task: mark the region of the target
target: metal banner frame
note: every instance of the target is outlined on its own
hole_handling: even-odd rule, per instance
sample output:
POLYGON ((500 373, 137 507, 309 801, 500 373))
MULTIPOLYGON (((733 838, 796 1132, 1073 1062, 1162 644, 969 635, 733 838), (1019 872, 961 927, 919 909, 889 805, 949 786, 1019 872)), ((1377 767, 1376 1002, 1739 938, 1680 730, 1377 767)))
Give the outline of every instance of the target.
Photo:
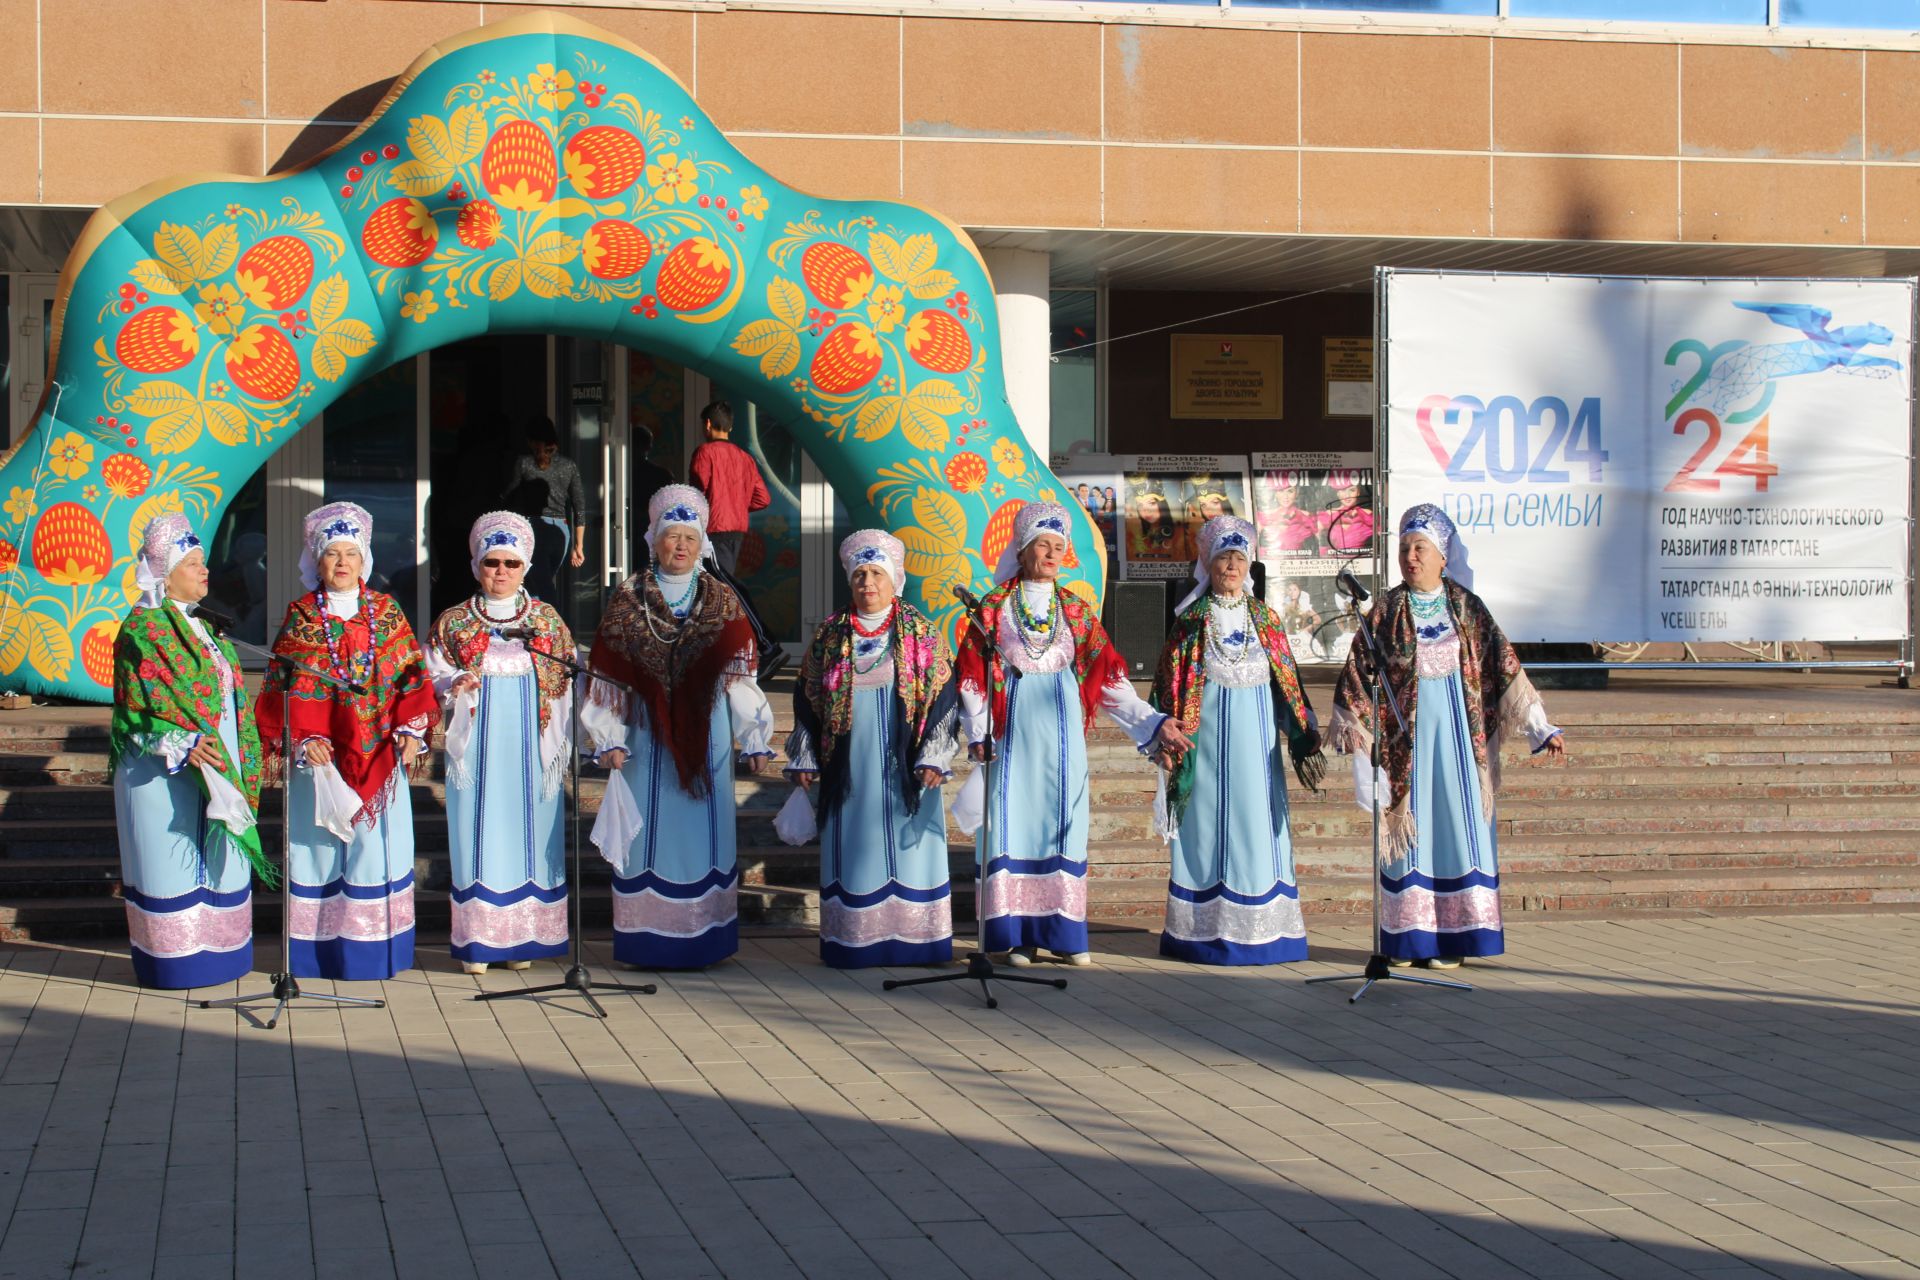
POLYGON ((1627 660, 1612 662, 1528 662, 1529 670, 1842 671, 1894 671, 1900 688, 1910 688, 1916 667, 1916 632, 1920 630, 1920 592, 1916 592, 1916 513, 1920 506, 1920 416, 1916 412, 1916 395, 1920 395, 1920 371, 1913 362, 1920 351, 1920 277, 1829 277, 1675 276, 1532 272, 1495 272, 1375 267, 1374 322, 1376 349, 1376 389, 1374 435, 1378 497, 1377 553, 1384 568, 1394 540, 1390 519, 1398 509, 1392 502, 1393 469, 1388 428, 1393 344, 1387 286, 1394 275, 1406 276, 1703 282, 1723 281, 1837 284, 1907 282, 1909 290, 1907 506, 1902 518, 1906 529, 1906 623, 1897 660, 1849 659, 1791 660, 1784 657, 1747 660, 1627 660))

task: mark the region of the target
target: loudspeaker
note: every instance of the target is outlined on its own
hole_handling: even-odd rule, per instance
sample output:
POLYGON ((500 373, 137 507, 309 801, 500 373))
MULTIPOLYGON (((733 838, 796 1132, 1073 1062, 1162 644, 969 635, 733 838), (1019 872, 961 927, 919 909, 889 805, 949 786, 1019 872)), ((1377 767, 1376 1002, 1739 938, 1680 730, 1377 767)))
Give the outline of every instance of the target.
POLYGON ((1166 619, 1167 595, 1165 582, 1140 582, 1118 581, 1113 586, 1113 625, 1110 631, 1116 647, 1127 660, 1130 677, 1137 679, 1152 678, 1167 632, 1166 619))

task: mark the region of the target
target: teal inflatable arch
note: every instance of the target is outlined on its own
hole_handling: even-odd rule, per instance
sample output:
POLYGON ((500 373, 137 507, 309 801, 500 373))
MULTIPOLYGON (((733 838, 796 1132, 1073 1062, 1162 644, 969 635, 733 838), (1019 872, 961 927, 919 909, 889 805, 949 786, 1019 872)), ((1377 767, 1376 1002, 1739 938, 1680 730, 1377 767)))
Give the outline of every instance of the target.
MULTIPOLYGON (((953 585, 985 587, 1019 505, 1068 492, 1027 446, 1006 399, 991 281, 969 237, 933 213, 900 203, 827 201, 785 187, 736 149, 668 70, 619 38, 557 14, 537 14, 485 26, 426 51, 354 136, 300 170, 271 177, 196 176, 157 183, 107 205, 90 219, 62 274, 54 328, 54 372, 31 429, 0 467, 0 685, 97 701, 110 697, 112 640, 135 594, 133 565, 146 525, 157 513, 185 511, 208 535, 232 496, 276 448, 361 378, 435 347, 488 333, 543 332, 619 342, 754 389, 754 399, 791 426, 857 522, 884 525, 907 544, 910 602, 956 628, 953 585)), ((1072 588, 1098 600, 1105 568, 1100 538, 1071 501, 1081 559, 1064 575, 1072 588)))

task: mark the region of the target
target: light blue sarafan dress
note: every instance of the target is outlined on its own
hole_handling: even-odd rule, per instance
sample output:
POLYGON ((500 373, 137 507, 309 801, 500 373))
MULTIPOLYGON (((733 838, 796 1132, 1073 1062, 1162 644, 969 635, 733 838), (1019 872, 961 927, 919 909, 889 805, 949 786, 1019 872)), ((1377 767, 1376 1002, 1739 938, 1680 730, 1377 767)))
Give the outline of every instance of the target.
MULTIPOLYGON (((1157 811, 1156 824, 1169 840, 1170 883, 1160 954, 1192 962, 1222 965, 1262 965, 1303 960, 1309 952, 1297 888, 1286 777, 1290 761, 1289 722, 1295 714, 1276 693, 1274 667, 1253 620, 1249 598, 1224 604, 1208 597, 1199 657, 1205 680, 1198 725, 1193 732, 1191 787, 1175 823, 1157 811)), ((1308 724, 1293 726, 1293 732, 1312 731, 1312 713, 1291 676, 1308 724)))
POLYGON ((438 716, 422 653, 396 601, 380 592, 359 590, 345 593, 309 592, 292 603, 274 649, 321 670, 333 665, 365 690, 361 695, 332 690, 296 673, 290 697, 280 668, 271 673, 258 705, 262 743, 273 753, 284 715, 291 719, 293 764, 288 777, 289 883, 284 887, 292 975, 342 980, 385 980, 415 964, 415 839, 410 783, 398 760, 404 739, 425 740, 438 716), (334 762, 317 766, 307 763, 302 744, 315 738, 331 743, 334 762))
MULTIPOLYGON (((223 984, 245 975, 252 967, 251 866, 220 821, 209 819, 209 802, 186 759, 200 735, 183 729, 130 735, 114 767, 113 780, 124 897, 136 980, 145 988, 180 989, 223 984)), ((244 699, 228 658, 189 607, 165 603, 206 654, 222 693, 218 736, 228 761, 241 760, 239 704, 244 699)), ((158 678, 127 671, 125 679, 158 678)))
MULTIPOLYGON (((796 726, 787 743, 788 773, 818 773, 825 821, 819 832, 821 901, 820 950, 823 963, 838 968, 939 964, 952 959, 951 897, 945 812, 938 789, 921 790, 912 771, 931 767, 946 777, 956 744, 958 725, 951 685, 932 691, 923 733, 910 723, 896 677, 896 628, 885 615, 853 615, 827 619, 803 667, 795 697, 796 726), (850 729, 836 741, 824 772, 817 759, 818 739, 840 680, 851 681, 850 729), (847 661, 834 662, 846 640, 847 661), (855 619, 866 631, 851 631, 855 619)), ((792 804, 811 805, 803 792, 792 804)), ((929 663, 933 654, 921 651, 919 661, 929 663)))
POLYGON ((1337 697, 1333 741, 1354 754, 1357 799, 1370 811, 1377 791, 1383 811, 1379 952, 1404 960, 1495 956, 1505 951, 1493 806, 1500 741, 1505 732, 1523 733, 1536 753, 1561 731, 1548 721, 1544 705, 1478 598, 1448 580, 1432 593, 1397 587, 1376 607, 1371 621, 1389 655, 1389 680, 1413 721, 1410 753, 1389 708, 1380 713, 1388 735, 1382 776, 1375 780, 1366 764, 1372 734, 1363 731, 1370 717, 1351 657, 1337 697), (1480 718, 1488 727, 1485 747, 1476 748, 1467 662, 1488 704, 1480 718), (1471 637, 1461 637, 1462 613, 1471 637), (1410 646, 1411 664, 1399 655, 1410 646), (1400 798, 1388 805, 1388 788, 1400 798))
MULTIPOLYGON (((976 770, 957 799, 953 814, 964 831, 979 828, 982 804, 991 806, 990 836, 982 840, 984 944, 988 952, 1042 948, 1066 956, 1087 953, 1089 778, 1084 702, 1075 669, 1076 643, 1068 622, 1053 606, 1056 588, 1053 582, 1022 582, 1012 589, 1023 593, 1028 616, 1054 619, 1048 631, 1036 636, 1026 628, 1006 586, 988 597, 1005 684, 1004 715, 993 727, 997 758, 992 793, 982 796, 984 769, 976 770)), ((1148 706, 1126 679, 1124 665, 1114 656, 1096 666, 1098 705, 1142 749, 1167 717, 1148 706)), ((978 641, 970 635, 962 653, 961 704, 967 741, 982 741, 987 731, 989 702, 978 641)), ((1111 656, 1096 617, 1086 619, 1088 634, 1111 656)))
POLYGON ((602 685, 586 696, 581 719, 596 762, 615 748, 629 753, 626 763, 610 780, 591 838, 614 871, 614 956, 621 963, 649 969, 699 969, 725 959, 738 950, 736 810, 732 745, 737 738, 743 759, 772 753, 773 714, 754 677, 755 654, 751 628, 731 588, 704 573, 674 576, 649 572, 629 580, 610 602, 594 644, 593 666, 641 689, 644 707, 602 685), (673 740, 674 710, 693 705, 698 686, 710 683, 713 693, 694 787, 684 786, 673 740))
POLYGON ((535 627, 563 658, 575 657, 570 633, 553 608, 518 593, 501 601, 479 595, 441 615, 427 650, 428 672, 445 707, 448 817, 452 889, 450 948, 454 959, 467 964, 511 963, 565 955, 569 944, 562 788, 570 730, 571 698, 570 674, 530 652, 528 640, 499 636, 500 627, 535 627), (456 679, 467 672, 478 677, 478 685, 449 696, 456 679))

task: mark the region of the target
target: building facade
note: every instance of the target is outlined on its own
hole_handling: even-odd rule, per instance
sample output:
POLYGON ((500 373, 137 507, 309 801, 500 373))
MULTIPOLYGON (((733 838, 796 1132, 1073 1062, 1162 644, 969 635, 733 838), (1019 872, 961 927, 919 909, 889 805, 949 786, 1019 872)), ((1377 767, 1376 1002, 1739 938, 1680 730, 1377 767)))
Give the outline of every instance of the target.
MULTIPOLYGON (((1920 7, 1909 0, 1415 0, 1400 4, 858 3, 601 3, 559 7, 643 48, 679 77, 744 151, 794 187, 831 196, 901 199, 939 211, 971 232, 993 270, 1011 399, 1029 439, 1056 454, 1363 454, 1373 446, 1368 416, 1336 412, 1327 385, 1330 344, 1370 336, 1375 266, 1648 274, 1891 276, 1920 269, 1920 7), (1179 338, 1280 339, 1274 413, 1174 417, 1175 352, 1179 338)), ((565 585, 572 620, 590 627, 603 591, 634 568, 645 514, 628 510, 628 477, 645 427, 653 459, 683 477, 704 402, 730 399, 775 494, 743 550, 742 574, 777 636, 796 645, 835 604, 841 581, 831 553, 845 516, 785 425, 733 388, 648 353, 573 337, 484 338, 427 353, 369 378, 288 442, 237 496, 213 539, 217 594, 261 640, 293 591, 299 516, 322 499, 354 498, 375 512, 379 574, 420 620, 468 591, 465 522, 499 497, 500 477, 533 418, 551 417, 588 483, 586 563, 565 585)), ((149 181, 185 173, 267 174, 304 162, 349 134, 413 57, 444 37, 526 10, 521 4, 393 0, 0 0, 0 292, 8 315, 5 383, 12 439, 25 430, 45 381, 56 274, 90 209, 149 181)))

